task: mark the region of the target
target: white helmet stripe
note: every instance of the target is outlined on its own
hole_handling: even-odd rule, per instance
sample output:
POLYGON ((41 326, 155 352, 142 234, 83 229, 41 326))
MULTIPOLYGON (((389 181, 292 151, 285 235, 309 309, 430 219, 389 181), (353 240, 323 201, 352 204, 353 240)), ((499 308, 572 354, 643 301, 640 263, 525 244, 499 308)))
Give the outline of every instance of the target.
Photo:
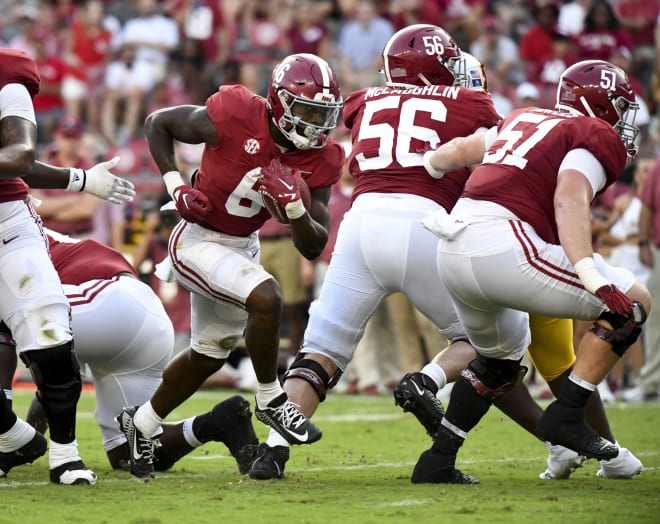
POLYGON ((332 75, 332 73, 329 64, 323 59, 315 55, 309 54, 310 58, 314 60, 317 64, 320 70, 322 76, 323 90, 323 95, 330 95, 330 89, 329 91, 332 75))

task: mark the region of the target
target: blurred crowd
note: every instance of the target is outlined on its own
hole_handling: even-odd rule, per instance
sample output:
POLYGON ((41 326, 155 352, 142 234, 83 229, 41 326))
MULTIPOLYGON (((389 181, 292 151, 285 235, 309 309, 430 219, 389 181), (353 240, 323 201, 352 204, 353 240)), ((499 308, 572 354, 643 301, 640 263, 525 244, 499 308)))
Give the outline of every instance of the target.
MULTIPOLYGON (((4 0, 0 2, 0 46, 21 49, 35 58, 42 78, 41 91, 35 99, 40 157, 53 164, 87 168, 100 159, 121 158, 115 173, 135 179, 139 196, 129 208, 107 205, 89 195, 52 190, 33 193, 42 202, 39 211, 49 227, 74 236, 91 236, 122 251, 154 285, 171 314, 183 346, 189 324, 186 291, 151 279, 154 263, 164 256, 167 235, 174 218, 161 212, 163 185, 144 138, 142 126, 145 116, 158 108, 182 104, 202 104, 221 84, 240 83, 265 96, 273 64, 290 53, 309 52, 327 59, 339 75, 344 97, 353 90, 380 83, 381 52, 389 37, 400 28, 415 23, 433 23, 447 29, 463 50, 471 53, 487 67, 488 88, 501 115, 525 104, 553 108, 557 80, 566 67, 584 58, 609 60, 629 72, 640 106, 636 123, 641 127, 640 159, 616 194, 598 208, 605 228, 596 243, 607 253, 622 256, 610 228, 632 204, 643 174, 649 171, 660 152, 660 47, 659 0, 105 0, 4 0)), ((404 373, 418 370, 441 346, 437 333, 404 297, 392 296, 373 320, 362 345, 391 349, 389 359, 364 349, 355 359, 359 372, 349 370, 343 386, 353 392, 381 393, 404 373), (367 360, 359 365, 362 352, 367 360)), ((293 283, 285 287, 285 327, 290 345, 281 367, 285 368, 302 337, 308 306, 313 300, 333 243, 314 265, 279 258, 269 252, 269 245, 298 257, 284 230, 263 228, 264 266, 282 282, 288 277, 281 272, 294 271, 293 283)), ((345 176, 331 199, 334 230, 350 200, 351 176, 345 176)), ((634 351, 613 379, 616 388, 631 387, 643 361, 634 351)), ((190 175, 199 162, 201 148, 177 143, 179 162, 190 175)), ((345 128, 340 126, 336 135, 350 148, 345 128)))

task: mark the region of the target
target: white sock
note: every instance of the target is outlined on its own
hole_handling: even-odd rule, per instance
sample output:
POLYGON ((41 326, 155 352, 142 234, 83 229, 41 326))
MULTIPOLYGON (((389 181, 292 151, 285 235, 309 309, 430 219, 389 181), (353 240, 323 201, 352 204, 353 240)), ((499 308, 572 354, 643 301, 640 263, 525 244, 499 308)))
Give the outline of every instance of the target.
POLYGON ((0 435, 0 452, 8 453, 18 450, 33 439, 36 431, 31 425, 19 418, 18 417, 16 423, 6 432, 0 435))
POLYGON ((443 368, 439 364, 432 362, 430 362, 423 367, 421 371, 424 374, 428 376, 435 382, 439 389, 441 389, 447 384, 447 380, 446 375, 443 368))
POLYGON ((288 447, 289 443, 277 432, 273 429, 270 430, 266 443, 269 447, 284 446, 288 447))
POLYGON ((193 431, 193 422, 196 417, 192 417, 187 419, 183 423, 183 435, 185 440, 191 447, 196 448, 204 444, 198 440, 193 431))
POLYGON ((138 409, 134 417, 134 425, 148 438, 152 438, 156 435, 162 433, 162 429, 161 427, 163 420, 154 410, 149 400, 138 409))
POLYGON ((278 380, 270 383, 258 383, 256 396, 256 400, 258 407, 262 409, 266 407, 268 403, 283 393, 283 390, 278 380))
POLYGON ((65 444, 57 443, 51 440, 50 439, 49 448, 49 468, 52 469, 67 463, 82 460, 78 452, 77 443, 76 439, 72 443, 65 444))

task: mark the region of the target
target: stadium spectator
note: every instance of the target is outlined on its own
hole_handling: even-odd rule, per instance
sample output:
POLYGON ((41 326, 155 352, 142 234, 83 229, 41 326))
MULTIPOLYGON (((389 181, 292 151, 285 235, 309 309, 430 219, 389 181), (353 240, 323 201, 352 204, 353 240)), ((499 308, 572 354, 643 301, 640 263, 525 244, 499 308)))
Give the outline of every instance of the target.
MULTIPOLYGON (((642 284, 647 284, 649 273, 649 268, 640 262, 638 241, 639 237, 639 220, 642 203, 640 199, 645 179, 652 167, 653 163, 651 159, 640 158, 633 164, 628 165, 626 170, 632 173, 632 177, 628 177, 630 189, 617 198, 608 219, 608 230, 598 236, 599 250, 612 265, 629 269, 642 284)), ((637 384, 644 360, 643 337, 641 335, 614 367, 608 381, 608 385, 620 396, 625 393, 627 383, 637 384), (626 368, 630 366, 630 379, 626 375, 626 368)))
POLYGON ((344 155, 340 145, 328 133, 336 126, 343 103, 335 73, 325 61, 313 55, 302 54, 286 57, 272 72, 268 99, 259 98, 242 85, 223 86, 207 100, 206 106, 179 106, 152 113, 145 122, 150 150, 182 219, 173 231, 169 244, 169 257, 159 267, 160 274, 173 277, 191 291, 192 319, 191 347, 178 355, 164 370, 163 381, 149 401, 136 409, 125 409, 118 417, 126 434, 137 435, 137 446, 131 442, 131 473, 144 479, 154 476, 151 458, 161 423, 172 410, 194 393, 209 376, 219 370, 243 336, 259 382, 255 402, 255 416, 298 444, 313 443, 321 434, 288 399, 278 380, 277 365, 282 302, 280 289, 275 279, 259 265, 258 230, 275 210, 283 209, 292 232, 295 247, 309 260, 319 255, 327 240, 327 204, 331 186, 339 177, 344 155), (205 144, 201 163, 191 187, 182 179, 174 152, 174 141, 205 144), (303 176, 310 193, 309 214, 302 199, 298 176, 303 176))
POLYGON ((284 56, 284 32, 289 16, 289 10, 282 6, 282 2, 263 0, 247 0, 240 4, 240 8, 236 15, 236 32, 234 36, 231 58, 240 64, 239 82, 257 94, 265 95, 268 89, 268 80, 274 64, 284 56))
MULTIPOLYGON (((37 120, 38 140, 39 144, 46 144, 53 139, 58 120, 65 114, 64 100, 61 95, 63 81, 66 69, 66 65, 57 54, 47 54, 47 40, 38 38, 34 43, 34 56, 41 78, 41 85, 39 94, 34 98, 34 107, 37 120)), ((37 31, 37 35, 42 33, 37 31)))
MULTIPOLYGON (((102 163, 86 171, 75 168, 61 168, 34 161, 37 131, 32 100, 39 89, 39 75, 35 62, 24 52, 3 48, 0 52, 0 133, 3 137, 0 171, 6 175, 1 179, 0 218, 4 236, 0 251, 1 291, 0 316, 11 332, 22 360, 31 372, 37 386, 37 397, 42 404, 51 429, 49 452, 50 481, 57 484, 96 483, 96 475, 84 465, 78 452, 75 429, 76 409, 82 386, 81 376, 73 348, 68 302, 49 256, 39 218, 28 197, 28 188, 22 178, 26 178, 33 187, 59 187, 74 191, 84 191, 115 202, 133 199, 134 192, 130 183, 115 177, 108 170, 115 162, 102 163), (21 294, 14 291, 20 280, 21 294)), ((13 467, 34 460, 46 451, 45 441, 13 413, 4 392, 9 385, 1 384, 3 391, 0 400, 0 468, 5 474, 13 467)))
POLYGON ((308 288, 303 281, 301 256, 294 244, 290 228, 271 218, 259 229, 260 252, 260 265, 276 279, 281 287, 283 308, 283 325, 288 343, 286 350, 280 357, 279 369, 287 369, 301 346, 304 331, 307 324, 307 312, 310 300, 308 288))
POLYGON ((177 282, 171 282, 163 281, 155 275, 155 265, 167 257, 167 245, 173 229, 180 219, 175 209, 162 209, 163 205, 170 201, 169 195, 165 194, 159 201, 159 206, 146 216, 142 236, 132 249, 132 263, 136 270, 144 274, 144 277, 161 301, 173 325, 174 331, 174 355, 178 354, 190 345, 190 293, 177 282), (143 266, 144 262, 148 263, 146 272, 143 266))
POLYGON ((620 0, 614 3, 614 8, 622 25, 628 32, 632 40, 633 68, 635 74, 647 84, 650 80, 654 65, 657 60, 655 48, 655 39, 654 35, 660 15, 660 3, 656 1, 636 0, 620 0))
POLYGON ((584 28, 584 20, 587 12, 593 0, 564 0, 559 7, 558 24, 558 31, 570 37, 573 37, 582 32, 584 28))
MULTIPOLYGON (((462 190, 468 170, 457 171, 438 182, 429 177, 424 168, 421 154, 425 148, 497 123, 500 118, 487 94, 456 88, 453 96, 440 96, 446 88, 410 90, 397 90, 397 86, 453 86, 455 79, 454 67, 460 58, 460 49, 448 33, 437 26, 421 24, 399 30, 383 46, 381 61, 387 84, 377 89, 366 87, 349 95, 344 111, 344 123, 351 131, 353 145, 348 167, 356 179, 351 208, 344 216, 318 301, 312 309, 300 354, 287 373, 284 387, 306 415, 311 416, 351 360, 369 318, 386 297, 401 291, 452 340, 462 337, 462 330, 439 278, 428 278, 436 273, 437 239, 422 227, 421 218, 435 210, 449 209, 462 190), (462 109, 469 100, 480 108, 469 114, 462 109), (435 43, 429 51, 428 42, 435 43)), ((290 453, 286 440, 272 430, 267 441, 261 444, 249 476, 258 479, 281 478, 290 453)))
POLYGON ((345 91, 350 92, 362 88, 367 85, 376 85, 380 83, 379 71, 381 64, 381 52, 385 44, 395 31, 390 22, 378 14, 374 0, 356 0, 354 9, 350 14, 348 18, 344 20, 340 29, 337 44, 337 50, 339 58, 339 74, 342 87, 345 91))
POLYGON ((105 139, 110 145, 117 146, 127 145, 136 136, 144 107, 145 98, 155 86, 153 71, 150 65, 144 61, 136 60, 136 50, 131 44, 123 44, 117 53, 116 58, 109 63, 105 71, 104 85, 100 119, 101 130, 105 139), (123 104, 123 117, 120 124, 118 117, 120 104, 123 104))
POLYGON ((322 12, 315 0, 297 0, 292 5, 291 21, 286 29, 284 47, 290 54, 301 53, 309 53, 317 55, 326 60, 330 60, 331 46, 331 34, 328 26, 322 17, 322 12))
POLYGON ((139 12, 138 16, 130 19, 125 23, 117 37, 120 45, 133 47, 135 51, 135 60, 147 64, 150 70, 150 78, 152 86, 163 79, 166 73, 170 53, 179 45, 179 31, 175 21, 164 15, 163 9, 156 0, 138 0, 137 5, 139 12))
MULTIPOLYGON (((639 220, 639 235, 640 261, 650 269, 647 285, 653 297, 660 296, 660 160, 656 160, 652 170, 648 175, 641 195, 642 205, 639 220)), ((646 325, 645 352, 645 363, 641 371, 638 384, 623 397, 629 401, 654 400, 660 399, 660 323, 659 312, 652 310, 646 325)))
POLYGON ((628 270, 611 267, 592 252, 588 206, 595 193, 612 184, 622 171, 634 141, 634 94, 624 72, 608 63, 584 61, 567 68, 557 90, 557 111, 550 113, 530 108, 511 113, 500 126, 487 133, 444 144, 426 156, 430 172, 439 175, 448 170, 485 161, 472 174, 461 197, 449 216, 438 215, 426 224, 439 236, 439 270, 456 306, 457 312, 478 354, 453 387, 449 404, 431 448, 421 454, 410 479, 417 483, 456 483, 464 475, 455 468, 456 456, 467 435, 498 397, 514 385, 520 372, 520 360, 530 342, 528 312, 597 321, 581 342, 571 374, 558 396, 544 412, 535 428, 545 440, 568 447, 583 455, 601 460, 620 459, 620 447, 598 435, 584 420, 585 407, 599 383, 638 336, 652 302, 649 292, 628 270), (516 168, 496 151, 504 145, 515 148, 516 168), (527 126, 511 145, 505 130, 512 124, 527 126), (528 177, 533 177, 537 183, 524 186, 518 184, 521 163, 528 177), (609 75, 613 82, 610 88, 603 87, 599 79, 609 75), (533 150, 525 147, 525 137, 536 141, 533 150), (539 187, 546 187, 545 202, 539 200, 539 187), (490 244, 487 257, 482 257, 486 238, 490 244), (501 169, 499 177, 490 177, 493 168, 501 169), (551 131, 543 127, 548 120, 555 124, 551 131), (613 339, 613 325, 623 330, 613 339), (493 267, 498 268, 497 279, 493 279, 493 267), (535 299, 540 291, 546 300, 535 299), (538 253, 532 259, 524 253, 538 253), (605 111, 595 113, 596 105, 605 111), (582 103, 574 94, 578 89, 582 103), (531 115, 539 115, 532 124, 531 115))
MULTIPOLYGON (((85 237, 91 235, 94 225, 94 216, 101 202, 93 195, 86 193, 73 193, 60 189, 32 189, 31 194, 41 202, 37 209, 46 227, 64 234, 79 237, 85 237)), ((55 135, 55 140, 44 149, 43 161, 56 166, 73 166, 83 169, 90 169, 94 164, 93 155, 83 149, 83 135, 85 131, 82 122, 76 118, 70 117, 63 117, 58 123, 55 135)))
POLYGON ((67 68, 62 84, 62 97, 65 102, 67 115, 84 120, 89 131, 95 135, 100 133, 100 111, 105 69, 111 55, 111 42, 113 34, 104 24, 105 15, 103 3, 99 0, 86 0, 77 11, 70 25, 70 31, 65 32, 64 48, 62 52, 67 68))
POLYGON ((517 85, 525 81, 525 73, 521 67, 517 45, 512 38, 502 32, 499 20, 494 15, 489 15, 483 18, 479 36, 470 46, 469 51, 489 70, 490 89, 506 90, 512 85, 517 85))
POLYGON ((585 19, 583 31, 575 36, 575 40, 580 59, 590 59, 609 60, 614 51, 622 47, 631 53, 633 42, 629 34, 622 26, 612 6, 608 0, 595 0, 587 12, 585 19))
POLYGON ((525 74, 528 81, 538 83, 541 79, 541 74, 547 61, 552 59, 554 55, 553 44, 554 38, 557 32, 558 7, 554 0, 534 0, 533 13, 535 23, 521 35, 519 45, 519 53, 526 70, 525 74))
POLYGON ((181 41, 192 40, 200 46, 204 63, 210 71, 221 68, 226 62, 229 56, 231 32, 227 26, 222 2, 215 0, 172 0, 170 7, 170 14, 179 27, 181 41))

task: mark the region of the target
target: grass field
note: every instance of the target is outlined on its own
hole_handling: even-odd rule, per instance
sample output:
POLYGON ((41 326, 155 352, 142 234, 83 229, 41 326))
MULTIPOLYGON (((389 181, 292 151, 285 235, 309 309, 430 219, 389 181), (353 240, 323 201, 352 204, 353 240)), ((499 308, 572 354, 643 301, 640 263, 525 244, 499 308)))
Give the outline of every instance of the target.
MULTIPOLYGON (((293 447, 284 479, 277 481, 255 481, 239 474, 224 445, 213 442, 197 449, 151 483, 131 480, 128 474, 110 470, 93 415, 94 394, 85 392, 80 404, 78 439, 83 459, 99 475, 97 486, 60 486, 48 484, 47 460, 44 456, 33 464, 13 469, 7 479, 0 479, 0 524, 118 523, 137 524, 176 523, 194 524, 285 523, 407 523, 411 522, 468 523, 660 523, 660 403, 608 406, 608 413, 617 438, 643 461, 647 472, 633 482, 596 478, 598 463, 591 459, 567 481, 540 481, 537 474, 545 469, 546 448, 494 409, 470 435, 459 455, 458 467, 482 479, 479 486, 413 485, 408 479, 419 454, 431 444, 413 416, 402 414, 389 396, 375 397, 333 395, 322 405, 314 419, 324 432, 323 439, 314 445, 293 447)), ((194 396, 171 416, 175 420, 208 410, 215 403, 235 393, 227 391, 203 391, 194 396)), ((15 391, 15 410, 23 416, 32 394, 15 391)), ((268 434, 265 426, 255 420, 255 429, 262 440, 268 434)))

